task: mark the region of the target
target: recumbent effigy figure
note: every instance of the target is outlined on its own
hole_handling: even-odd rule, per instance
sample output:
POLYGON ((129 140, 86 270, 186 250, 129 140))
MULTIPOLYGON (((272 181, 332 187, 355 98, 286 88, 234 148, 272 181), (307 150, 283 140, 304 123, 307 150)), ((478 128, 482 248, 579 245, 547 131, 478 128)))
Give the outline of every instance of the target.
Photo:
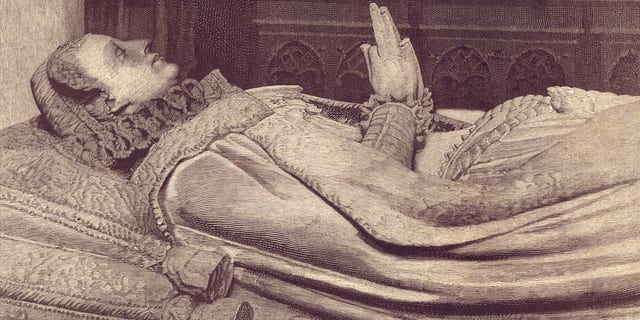
MULTIPOLYGON (((88 35, 60 47, 33 77, 33 90, 45 122, 38 125, 50 129, 56 137, 39 138, 53 149, 36 157, 56 153, 78 165, 79 179, 101 186, 90 192, 72 178, 68 184, 20 174, 24 150, 5 142, 9 167, 3 173, 2 186, 79 208, 74 227, 96 238, 109 238, 127 248, 101 252, 70 240, 61 244, 147 268, 157 264, 173 283, 181 300, 168 296, 157 300, 163 311, 143 313, 148 318, 166 317, 166 311, 182 303, 185 318, 215 311, 197 303, 212 302, 227 295, 231 280, 273 299, 325 316, 368 319, 422 318, 435 315, 544 313, 553 310, 575 315, 622 314, 635 311, 638 288, 636 219, 640 154, 636 150, 640 135, 634 125, 640 120, 639 98, 568 88, 549 88, 549 96, 528 96, 510 100, 494 108, 469 127, 443 134, 428 131, 435 120, 410 41, 401 39, 387 9, 370 6, 377 46, 363 46, 375 95, 364 105, 337 102, 305 95, 295 86, 264 87, 244 91, 229 84, 215 71, 200 82, 188 79, 177 85, 177 67, 148 52, 148 41, 121 41, 101 35, 88 35), (194 265, 207 276, 195 281, 189 275, 194 265)), ((101 313, 122 316, 106 307, 101 313)))

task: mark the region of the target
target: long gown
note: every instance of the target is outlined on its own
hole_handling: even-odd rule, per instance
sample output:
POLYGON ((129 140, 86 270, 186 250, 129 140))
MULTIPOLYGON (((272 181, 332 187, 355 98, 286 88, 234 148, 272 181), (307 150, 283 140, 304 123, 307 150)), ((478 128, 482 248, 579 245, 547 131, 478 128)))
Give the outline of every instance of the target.
MULTIPOLYGON (((416 308, 452 305, 513 306, 597 303, 615 295, 619 301, 635 296, 640 288, 638 273, 638 240, 636 212, 640 209, 636 145, 640 140, 636 125, 640 119, 640 109, 635 98, 625 96, 612 105, 587 112, 563 110, 553 106, 549 97, 536 96, 507 102, 478 121, 470 136, 451 155, 440 176, 424 176, 357 142, 357 133, 339 124, 330 124, 299 108, 277 111, 241 133, 230 134, 211 142, 205 150, 179 164, 162 190, 163 207, 174 223, 308 264, 383 286, 390 294, 378 293, 372 295, 396 307, 416 308), (497 134, 502 133, 469 161, 463 158, 481 141, 497 134), (528 111, 529 115, 507 129, 500 125, 528 111)), ((361 297, 372 293, 358 292, 361 297)), ((292 105, 304 103, 291 100, 292 105)))

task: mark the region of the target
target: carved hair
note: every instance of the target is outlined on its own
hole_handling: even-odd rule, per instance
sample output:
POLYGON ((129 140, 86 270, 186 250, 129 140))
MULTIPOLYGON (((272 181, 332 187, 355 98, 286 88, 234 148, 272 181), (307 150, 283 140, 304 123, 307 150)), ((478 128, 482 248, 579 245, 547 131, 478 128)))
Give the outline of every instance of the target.
POLYGON ((104 85, 94 78, 87 76, 85 71, 78 62, 77 57, 77 52, 90 34, 88 34, 59 46, 49 58, 47 64, 47 73, 49 78, 74 90, 89 91, 98 89, 104 91, 104 85))

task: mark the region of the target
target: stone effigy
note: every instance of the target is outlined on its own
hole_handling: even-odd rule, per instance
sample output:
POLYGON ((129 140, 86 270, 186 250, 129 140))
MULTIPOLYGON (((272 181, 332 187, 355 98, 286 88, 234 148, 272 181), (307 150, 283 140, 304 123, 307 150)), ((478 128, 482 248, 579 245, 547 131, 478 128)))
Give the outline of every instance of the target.
POLYGON ((101 68, 88 71, 94 61, 73 52, 107 48, 116 60, 122 55, 148 62, 168 75, 163 83, 175 84, 173 66, 146 52, 144 42, 124 42, 94 34, 60 48, 33 76, 34 95, 44 116, 0 132, 1 162, 0 181, 2 261, 0 310, 10 316, 124 319, 223 319, 280 318, 415 319, 441 317, 585 317, 633 315, 638 312, 637 238, 635 213, 640 209, 636 145, 640 98, 568 88, 550 88, 547 96, 518 97, 494 108, 469 127, 433 114, 410 41, 401 39, 386 7, 370 6, 377 46, 363 46, 375 95, 363 105, 337 102, 305 95, 295 86, 264 87, 245 91, 231 85, 217 72, 144 96, 108 84, 101 68), (459 131, 440 134, 429 131, 435 120, 457 124, 459 131), (444 151, 425 160, 420 157, 438 150, 444 151), (432 168, 430 175, 418 169, 418 165, 432 168))

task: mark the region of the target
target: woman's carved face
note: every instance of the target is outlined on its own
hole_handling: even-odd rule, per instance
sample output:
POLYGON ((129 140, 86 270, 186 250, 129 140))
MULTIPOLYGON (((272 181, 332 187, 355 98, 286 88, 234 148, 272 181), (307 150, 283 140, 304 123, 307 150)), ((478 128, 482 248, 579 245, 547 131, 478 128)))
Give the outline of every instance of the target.
POLYGON ((166 62, 158 53, 148 53, 150 41, 146 40, 140 40, 122 41, 108 36, 91 34, 86 37, 78 51, 76 57, 88 76, 92 77, 103 83, 109 98, 116 101, 111 111, 113 112, 129 104, 141 103, 162 97, 170 87, 176 84, 179 69, 177 65, 166 62))

